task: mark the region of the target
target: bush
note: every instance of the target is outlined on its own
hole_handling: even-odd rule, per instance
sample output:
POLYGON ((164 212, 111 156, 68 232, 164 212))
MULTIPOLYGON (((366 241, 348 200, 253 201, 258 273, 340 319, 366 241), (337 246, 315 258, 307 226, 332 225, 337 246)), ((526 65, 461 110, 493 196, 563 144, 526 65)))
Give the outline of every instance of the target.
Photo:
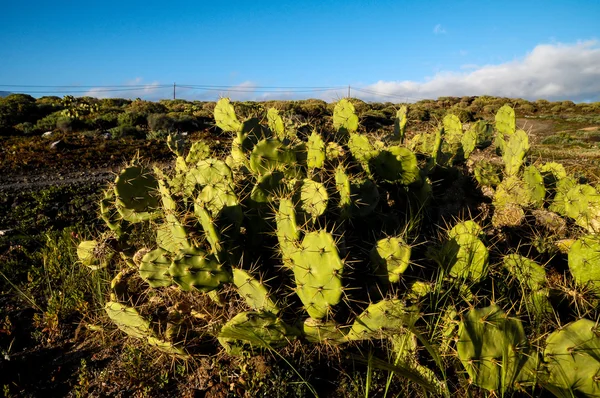
POLYGON ((60 111, 57 111, 46 116, 41 119, 37 120, 36 125, 35 123, 35 128, 37 132, 41 133, 49 131, 53 131, 57 126, 57 121, 62 115, 60 111))
POLYGON ((161 113, 152 113, 147 118, 147 123, 150 130, 154 132, 161 131, 166 131, 168 132, 174 130, 174 121, 170 117, 165 114, 161 113))
POLYGON ((135 138, 144 138, 144 132, 134 126, 128 125, 120 125, 110 129, 108 131, 113 139, 128 137, 135 138))
POLYGON ((133 126, 145 127, 147 124, 146 116, 142 113, 136 112, 125 112, 118 115, 118 126, 126 126, 135 127, 133 126))
POLYGON ((73 131, 72 130, 72 125, 73 121, 71 118, 62 116, 64 117, 62 117, 58 118, 56 122, 56 126, 60 131, 64 133, 73 131))

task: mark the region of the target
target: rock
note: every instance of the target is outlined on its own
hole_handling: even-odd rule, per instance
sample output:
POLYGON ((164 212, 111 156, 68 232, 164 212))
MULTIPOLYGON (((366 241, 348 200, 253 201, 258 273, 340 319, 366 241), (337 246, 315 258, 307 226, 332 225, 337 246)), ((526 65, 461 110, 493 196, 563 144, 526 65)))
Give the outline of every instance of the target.
POLYGON ((44 137, 46 138, 52 135, 53 133, 53 131, 48 131, 44 133, 43 132, 42 137, 44 137))
POLYGON ((64 147, 64 142, 63 144, 62 140, 58 140, 58 141, 53 142, 50 144, 50 148, 53 149, 60 149, 64 147))

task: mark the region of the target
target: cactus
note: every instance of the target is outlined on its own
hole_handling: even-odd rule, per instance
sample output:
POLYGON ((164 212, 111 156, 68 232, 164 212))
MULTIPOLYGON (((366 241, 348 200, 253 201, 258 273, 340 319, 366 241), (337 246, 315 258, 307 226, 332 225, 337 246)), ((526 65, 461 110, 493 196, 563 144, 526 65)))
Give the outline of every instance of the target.
POLYGON ((80 262, 87 267, 93 270, 106 267, 113 256, 115 252, 107 244, 93 240, 88 241, 81 241, 78 246, 76 252, 77 252, 77 256, 80 262))
POLYGON ((575 281, 578 286, 587 286, 593 290, 596 294, 600 294, 600 268, 598 265, 600 258, 600 238, 596 235, 586 235, 576 240, 570 247, 568 253, 568 263, 569 269, 575 281))
POLYGON ((343 100, 338 101, 334 108, 333 117, 333 125, 335 129, 344 134, 353 133, 357 131, 358 127, 358 117, 355 113, 355 109, 352 103, 346 99, 341 99, 343 100))
POLYGON ((195 164, 210 157, 210 153, 211 153, 209 145, 203 140, 199 140, 194 142, 193 142, 187 155, 184 161, 188 164, 195 164))
POLYGON ((263 139, 256 144, 250 155, 250 160, 249 164, 251 171, 259 175, 263 175, 278 170, 282 171, 296 165, 296 156, 294 151, 277 139, 263 139))
POLYGON ((252 201, 257 204, 272 202, 276 197, 281 197, 286 189, 282 182, 284 176, 282 172, 274 171, 276 172, 264 174, 265 175, 260 176, 250 195, 252 201))
POLYGON ((325 151, 326 159, 330 161, 333 161, 343 156, 345 152, 342 146, 335 142, 328 142, 326 145, 325 151))
POLYGON ((373 157, 369 163, 370 168, 377 176, 386 181, 397 182, 403 185, 410 185, 416 183, 421 182, 420 171, 415 154, 407 148, 398 146, 392 146, 378 152, 377 156, 373 157))
POLYGON ((228 98, 221 98, 217 103, 214 110, 214 116, 217 126, 226 132, 237 132, 241 130, 242 125, 237 118, 235 111, 233 106, 228 98))
POLYGON ((542 175, 535 166, 532 165, 525 168, 523 174, 523 179, 525 186, 529 193, 528 197, 532 206, 539 208, 543 207, 546 194, 546 190, 544 184, 544 180, 542 175))
POLYGON ((284 266, 289 268, 293 268, 293 263, 291 257, 293 253, 297 250, 297 243, 299 243, 300 234, 297 226, 294 205, 290 199, 283 198, 280 201, 278 210, 275 215, 276 225, 276 233, 278 240, 284 266))
POLYGON ((169 272, 171 261, 166 255, 167 251, 159 248, 146 253, 142 258, 140 262, 139 271, 140 276, 153 288, 172 286, 173 280, 169 272))
POLYGON ((452 114, 447 114, 443 119, 444 135, 444 139, 446 143, 454 147, 460 145, 463 134, 462 124, 457 116, 452 114))
POLYGON ((555 195, 553 201, 549 206, 549 210, 557 213, 563 215, 567 215, 565 206, 568 192, 574 187, 577 186, 577 181, 572 177, 566 176, 566 177, 559 179, 556 183, 554 191, 555 191, 555 195))
POLYGON ((464 133, 461 138, 461 142, 463 153, 464 159, 468 159, 477 146, 478 140, 478 133, 476 129, 472 128, 464 133))
POLYGON ((267 112, 267 116, 269 128, 275 135, 275 136, 281 140, 284 140, 286 137, 286 135, 284 123, 280 115, 278 110, 274 108, 269 108, 267 112))
POLYGON ((247 272, 238 268, 233 268, 232 273, 233 277, 232 281, 241 297, 243 297, 250 308, 255 311, 268 312, 276 315, 279 311, 279 309, 269 296, 268 290, 262 282, 254 278, 247 272))
POLYGON ((302 241, 295 252, 291 256, 294 265, 293 269, 296 286, 296 291, 303 304, 305 309, 312 318, 319 319, 326 317, 330 312, 332 306, 336 305, 340 301, 343 291, 342 282, 343 262, 340 258, 333 237, 325 231, 321 230, 306 233, 302 241))
POLYGON ((184 291, 197 290, 203 292, 207 292, 215 289, 226 283, 230 282, 232 278, 231 272, 222 267, 216 260, 197 247, 196 248, 182 249, 174 259, 169 269, 169 273, 172 277, 174 282, 184 291))
POLYGON ((546 347, 544 351, 544 358, 548 372, 548 376, 543 385, 558 397, 569 397, 576 396, 595 397, 600 396, 600 360, 598 354, 600 350, 600 331, 596 322, 588 319, 580 319, 550 334, 546 340, 546 347))
POLYGON ((371 260, 375 266, 378 275, 391 283, 395 283, 399 281, 400 277, 409 266, 411 251, 411 247, 399 236, 397 237, 391 237, 379 240, 371 252, 371 260))
POLYGON ((130 336, 140 338, 146 338, 150 336, 154 336, 154 332, 150 326, 150 321, 142 317, 135 308, 126 306, 120 303, 110 301, 105 304, 105 310, 110 318, 118 328, 130 336))
POLYGON ((115 195, 115 205, 124 220, 135 223, 151 220, 160 216, 157 191, 158 183, 156 179, 147 169, 140 165, 133 165, 123 169, 115 181, 114 191, 115 195))
POLYGON ((352 325, 346 337, 348 341, 371 339, 379 339, 393 336, 406 327, 413 325, 418 317, 418 313, 414 307, 406 307, 399 299, 390 299, 371 304, 358 316, 352 325))
POLYGON ((267 312, 252 312, 243 312, 238 314, 224 325, 218 335, 218 340, 227 352, 233 355, 241 355, 247 346, 270 349, 284 346, 296 337, 297 333, 294 329, 287 325, 274 314, 267 312))
POLYGON ((469 375, 472 383, 488 390, 503 392, 520 384, 530 383, 534 382, 537 365, 537 357, 535 353, 529 352, 527 339, 520 321, 515 319, 510 319, 496 304, 483 308, 470 310, 460 323, 458 334, 457 350, 458 356, 469 375))
POLYGON ((404 105, 397 110, 396 115, 394 119, 394 137, 399 140, 402 145, 404 143, 406 126, 407 122, 407 111, 408 113, 407 107, 404 105))
POLYGON ((306 145, 307 149, 307 165, 310 170, 317 168, 321 168, 324 166, 325 156, 325 145, 320 135, 314 130, 310 136, 306 145))
POLYGON ((307 341, 314 343, 322 343, 336 345, 346 342, 346 336, 347 328, 339 325, 334 320, 324 321, 311 318, 307 318, 303 324, 303 334, 307 341))
POLYGON ((600 195, 595 188, 587 184, 580 184, 574 186, 568 191, 564 197, 564 214, 574 219, 578 225, 593 233, 600 231, 600 195))
POLYGON ((493 138, 493 128, 487 121, 483 120, 479 120, 472 124, 469 130, 474 132, 476 137, 476 147, 482 149, 483 149, 491 145, 493 138))
POLYGON ((474 174, 476 179, 479 184, 483 186, 494 187, 498 186, 501 182, 501 172, 499 168, 492 163, 484 159, 475 164, 474 170, 474 174))
POLYGON ((182 136, 178 134, 168 134, 167 139, 167 144, 168 148, 177 156, 182 158, 184 150, 185 146, 185 143, 182 136))
POLYGON ((304 179, 302 182, 299 201, 301 210, 309 215, 313 221, 314 221, 326 211, 329 197, 326 189, 321 183, 308 179, 304 179))
POLYGON ((369 171, 368 166, 369 161, 376 156, 377 156, 378 152, 373 146, 366 135, 358 134, 351 134, 348 143, 348 147, 351 153, 355 160, 359 162, 367 172, 369 171))
POLYGON ((529 140, 526 132, 522 130, 518 130, 512 135, 511 135, 507 142, 502 155, 503 160, 505 164, 505 174, 508 176, 513 176, 518 174, 525 160, 525 158, 529 150, 529 140))
POLYGON ((458 224, 448 232, 449 240, 445 244, 443 248, 444 263, 448 267, 450 276, 457 278, 470 279, 477 282, 487 275, 488 260, 489 254, 488 249, 478 237, 481 229, 478 225, 471 221, 458 224))
POLYGON ((352 201, 351 214, 361 217, 367 216, 373 212, 379 203, 380 197, 379 191, 377 185, 371 179, 365 179, 361 180, 356 180, 351 183, 351 193, 352 201))
POLYGON ((100 202, 100 218, 104 221, 108 228, 112 231, 119 237, 123 234, 122 224, 122 218, 119 212, 117 211, 115 201, 115 194, 113 189, 108 189, 103 192, 103 196, 100 202))
POLYGON ((542 289, 546 284, 546 273, 545 269, 534 261, 517 254, 511 254, 504 257, 503 261, 503 265, 506 270, 518 280, 520 284, 530 290, 536 291, 542 289))
POLYGON ((494 209, 494 214, 492 219, 492 223, 495 227, 508 226, 519 226, 524 218, 523 206, 530 206, 532 203, 531 193, 523 181, 516 176, 508 176, 497 188, 493 199, 494 209))
POLYGON ((516 121, 514 109, 508 105, 503 105, 497 112, 495 116, 495 121, 496 131, 504 137, 511 137, 515 133, 516 127, 516 121))

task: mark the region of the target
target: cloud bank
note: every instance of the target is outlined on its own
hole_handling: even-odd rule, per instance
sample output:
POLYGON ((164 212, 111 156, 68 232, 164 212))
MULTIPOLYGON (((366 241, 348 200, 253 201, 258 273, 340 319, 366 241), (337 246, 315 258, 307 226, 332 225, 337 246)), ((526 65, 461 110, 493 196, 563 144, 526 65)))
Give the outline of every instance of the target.
POLYGON ((533 100, 541 98, 551 100, 600 101, 600 46, 598 41, 586 41, 573 44, 542 44, 537 46, 523 58, 509 62, 493 65, 478 66, 472 65, 465 66, 461 72, 441 72, 422 82, 412 81, 380 81, 362 88, 381 95, 366 94, 361 97, 367 100, 391 100, 389 96, 409 98, 407 99, 436 98, 442 96, 472 96, 487 95, 509 97, 517 97, 533 100))

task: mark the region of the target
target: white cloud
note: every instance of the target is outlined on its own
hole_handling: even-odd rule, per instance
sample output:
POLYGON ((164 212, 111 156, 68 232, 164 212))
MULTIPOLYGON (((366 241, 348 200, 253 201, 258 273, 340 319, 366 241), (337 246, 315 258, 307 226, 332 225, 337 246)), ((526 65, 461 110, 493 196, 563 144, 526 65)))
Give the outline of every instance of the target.
POLYGON ((437 35, 441 34, 445 34, 447 33, 445 29, 441 24, 437 24, 433 29, 433 33, 437 35))
POLYGON ((172 93, 172 88, 163 86, 157 81, 150 83, 143 83, 143 78, 138 77, 127 82, 123 85, 118 87, 96 87, 87 91, 83 96, 87 96, 99 98, 141 98, 147 100, 158 100, 166 98, 170 98, 170 94, 172 93), (126 86, 131 86, 130 88, 126 86))
POLYGON ((573 44, 542 44, 537 46, 523 58, 504 63, 481 66, 465 71, 475 65, 464 65, 461 72, 446 71, 438 73, 424 81, 379 81, 363 88, 369 91, 378 93, 383 95, 364 95, 365 100, 389 100, 388 95, 406 98, 436 98, 442 96, 468 96, 487 95, 524 98, 533 100, 542 98, 552 100, 600 101, 600 43, 596 41, 586 41, 573 44))

